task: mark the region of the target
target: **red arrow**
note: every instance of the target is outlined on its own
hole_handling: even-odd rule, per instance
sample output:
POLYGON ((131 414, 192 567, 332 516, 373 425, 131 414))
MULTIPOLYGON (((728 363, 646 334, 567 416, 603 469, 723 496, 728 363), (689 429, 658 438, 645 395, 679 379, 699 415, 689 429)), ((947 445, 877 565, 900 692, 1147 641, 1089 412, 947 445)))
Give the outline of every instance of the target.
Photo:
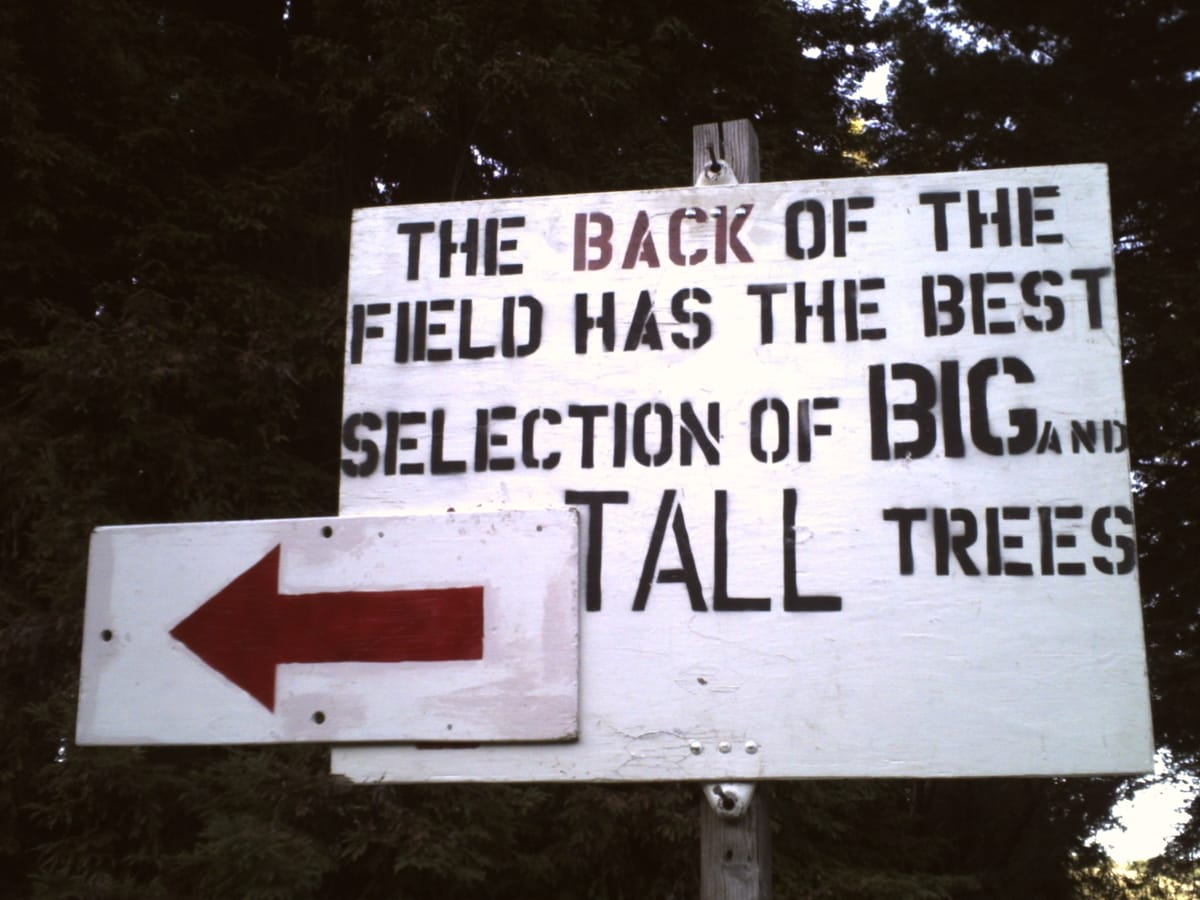
POLYGON ((276 666, 291 663, 436 661, 481 659, 483 655, 483 588, 479 586, 443 589, 317 593, 281 596, 278 589, 279 545, 174 627, 170 633, 213 668, 274 711, 276 666))

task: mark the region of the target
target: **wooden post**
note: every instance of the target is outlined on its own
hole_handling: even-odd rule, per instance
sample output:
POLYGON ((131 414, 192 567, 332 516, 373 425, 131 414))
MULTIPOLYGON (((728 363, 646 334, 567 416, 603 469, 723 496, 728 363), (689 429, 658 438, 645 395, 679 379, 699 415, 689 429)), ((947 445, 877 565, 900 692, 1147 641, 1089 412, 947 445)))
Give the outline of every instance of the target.
MULTIPOLYGON (((728 785, 705 785, 701 807, 700 874, 700 900, 771 900, 771 847, 766 786, 750 784, 728 785)), ((751 121, 744 119, 693 126, 693 183, 699 185, 715 177, 714 160, 723 160, 739 183, 752 183, 760 180, 758 141, 751 121)))
POLYGON ((701 805, 701 865, 700 892, 701 900, 770 900, 772 892, 771 840, 767 791, 762 783, 736 786, 706 785, 701 805), (727 790, 731 787, 742 791, 753 790, 744 812, 736 819, 719 813, 707 795, 718 790, 727 790))
POLYGON ((719 123, 709 123, 693 127, 693 185, 698 182, 706 168, 712 164, 711 148, 716 157, 728 163, 739 183, 753 183, 760 180, 759 152, 758 140, 752 124, 747 118, 719 123))

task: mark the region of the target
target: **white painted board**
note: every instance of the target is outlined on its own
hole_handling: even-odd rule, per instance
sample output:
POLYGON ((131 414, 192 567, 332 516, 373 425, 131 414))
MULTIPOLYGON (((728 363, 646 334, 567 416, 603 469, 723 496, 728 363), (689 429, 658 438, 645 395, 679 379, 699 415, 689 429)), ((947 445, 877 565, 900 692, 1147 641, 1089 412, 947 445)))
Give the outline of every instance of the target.
POLYGON ((574 745, 418 752, 405 748, 336 749, 333 770, 361 780, 592 780, 1071 774, 1149 770, 1152 745, 1135 551, 1106 168, 1086 165, 487 201, 360 210, 354 217, 349 285, 341 495, 342 513, 492 509, 527 502, 578 506, 584 518, 580 739, 574 745))
POLYGON ((82 744, 217 744, 402 740, 428 742, 571 741, 578 733, 578 515, 561 508, 428 516, 324 518, 98 528, 92 535, 76 740, 82 744))

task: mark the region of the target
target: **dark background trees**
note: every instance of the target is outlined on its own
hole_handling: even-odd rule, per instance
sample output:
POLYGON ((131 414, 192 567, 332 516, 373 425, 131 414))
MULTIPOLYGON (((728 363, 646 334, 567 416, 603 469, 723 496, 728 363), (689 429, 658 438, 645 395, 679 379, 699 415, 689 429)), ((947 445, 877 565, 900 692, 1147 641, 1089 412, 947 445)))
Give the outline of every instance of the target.
MULTIPOLYGON (((903 4, 873 20, 853 2, 810 11, 780 0, 604 3, 593 0, 294 0, 289 2, 70 0, 0 6, 0 499, 0 889, 12 897, 694 897, 697 795, 691 786, 354 788, 328 777, 325 754, 308 748, 108 750, 71 747, 88 531, 100 524, 334 514, 348 221, 354 206, 687 183, 691 124, 753 116, 769 180, 854 174, 870 158, 882 172, 1106 160, 1111 169, 1152 680, 1159 739, 1187 769, 1200 769, 1196 665, 1197 427, 1197 24, 1189 4, 1150 0, 903 4), (848 98, 853 82, 885 56, 893 62, 893 100, 886 111, 848 98)), ((1089 852, 1083 843, 1118 789, 1111 780, 799 783, 775 788, 777 886, 780 897, 1066 897, 1089 852)), ((1193 828, 1175 849, 1179 861, 1196 848, 1193 828)))

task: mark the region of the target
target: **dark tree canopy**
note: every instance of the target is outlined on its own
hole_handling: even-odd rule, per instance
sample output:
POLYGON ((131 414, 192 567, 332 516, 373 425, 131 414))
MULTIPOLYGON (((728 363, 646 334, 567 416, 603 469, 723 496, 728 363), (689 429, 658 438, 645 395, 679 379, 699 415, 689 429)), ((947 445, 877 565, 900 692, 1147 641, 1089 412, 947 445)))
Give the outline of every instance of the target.
MULTIPOLYGON (((1190 771, 1200 768, 1197 672, 1197 314, 1199 42, 1192 5, 1164 0, 902 3, 872 20, 857 1, 815 10, 782 0, 611 3, 600 0, 165 0, 68 0, 41 5, 22 0, 0 6, 0 380, 5 387, 0 435, 0 893, 43 898, 695 897, 698 798, 694 786, 352 787, 328 776, 326 753, 311 749, 97 749, 72 747, 88 534, 95 525, 334 514, 349 211, 366 205, 687 184, 693 123, 754 118, 769 180, 856 174, 869 159, 883 172, 1105 160, 1111 169, 1152 680, 1159 741, 1190 771), (889 108, 848 98, 855 81, 885 57, 894 63, 889 108)), ((1119 789, 1112 780, 799 783, 775 786, 776 894, 781 897, 879 898, 1070 897, 1093 852, 1083 844, 1119 789)), ((1195 826, 1176 849, 1179 861, 1197 846, 1195 826)))

